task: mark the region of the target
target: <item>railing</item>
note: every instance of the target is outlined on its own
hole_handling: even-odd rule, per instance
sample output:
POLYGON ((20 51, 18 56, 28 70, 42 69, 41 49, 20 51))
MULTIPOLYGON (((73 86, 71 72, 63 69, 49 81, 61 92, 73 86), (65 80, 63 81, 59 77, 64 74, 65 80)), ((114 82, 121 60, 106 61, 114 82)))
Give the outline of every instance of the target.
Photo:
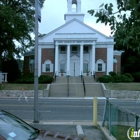
POLYGON ((69 97, 69 75, 67 75, 67 97, 69 97))
POLYGON ((84 79, 83 75, 81 75, 81 82, 83 83, 84 95, 85 97, 86 95, 86 91, 84 79))
POLYGON ((7 74, 9 73, 0 73, 0 81, 3 82, 7 82, 7 74))
POLYGON ((96 76, 94 71, 93 70, 93 76, 95 82, 96 80, 96 76))
POLYGON ((56 83, 56 81, 57 76, 55 72, 54 79, 56 83))
POLYGON ((138 131, 138 128, 140 128, 140 125, 138 127, 138 125, 140 122, 140 115, 137 114, 128 110, 113 104, 113 103, 110 102, 108 98, 106 100, 105 109, 103 117, 103 121, 102 126, 106 127, 109 131, 109 134, 114 136, 117 140, 124 140, 129 139, 138 140, 138 139, 140 136, 140 129, 138 131))

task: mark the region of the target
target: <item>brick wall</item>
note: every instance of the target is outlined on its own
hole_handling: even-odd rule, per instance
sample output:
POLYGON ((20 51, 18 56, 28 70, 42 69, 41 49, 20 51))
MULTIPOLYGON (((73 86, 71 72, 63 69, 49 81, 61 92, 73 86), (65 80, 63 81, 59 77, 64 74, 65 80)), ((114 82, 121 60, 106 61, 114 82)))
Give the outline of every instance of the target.
POLYGON ((95 51, 95 61, 99 60, 97 59, 102 59, 104 62, 105 64, 107 60, 107 48, 96 48, 95 51))
MULTIPOLYGON (((98 59, 102 59, 106 65, 107 67, 107 48, 96 48, 95 51, 95 63, 98 59)), ((106 70, 105 72, 97 72, 95 73, 97 78, 101 76, 106 74, 106 70)))
MULTIPOLYGON (((52 73, 48 72, 44 72, 46 73, 42 72, 42 65, 46 60, 50 60, 54 65, 55 59, 55 55, 54 48, 50 48, 46 49, 42 49, 41 55, 42 53, 41 64, 41 71, 42 75, 49 75, 53 76, 55 74, 51 72, 52 73)), ((53 67, 53 69, 54 69, 54 68, 53 67)))

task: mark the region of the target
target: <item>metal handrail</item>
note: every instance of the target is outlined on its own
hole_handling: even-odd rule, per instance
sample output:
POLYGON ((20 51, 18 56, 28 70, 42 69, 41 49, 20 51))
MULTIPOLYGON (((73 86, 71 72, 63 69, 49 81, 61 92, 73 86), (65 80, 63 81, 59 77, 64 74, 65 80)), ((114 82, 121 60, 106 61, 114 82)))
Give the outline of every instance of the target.
POLYGON ((83 85, 84 92, 84 96, 86 96, 86 90, 85 83, 83 75, 81 76, 83 85))
POLYGON ((57 74, 56 76, 56 72, 54 76, 55 81, 56 83, 57 74))

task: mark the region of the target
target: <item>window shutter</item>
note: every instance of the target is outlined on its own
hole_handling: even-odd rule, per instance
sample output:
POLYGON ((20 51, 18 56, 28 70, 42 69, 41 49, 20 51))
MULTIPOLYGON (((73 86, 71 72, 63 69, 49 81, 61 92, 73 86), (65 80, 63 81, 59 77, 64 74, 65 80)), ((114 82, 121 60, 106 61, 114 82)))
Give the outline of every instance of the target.
POLYGON ((103 63, 102 66, 102 71, 105 71, 105 63, 103 63))
POLYGON ((50 64, 50 72, 53 72, 53 64, 50 64))
POLYGON ((45 64, 42 64, 42 72, 46 72, 45 69, 45 64))

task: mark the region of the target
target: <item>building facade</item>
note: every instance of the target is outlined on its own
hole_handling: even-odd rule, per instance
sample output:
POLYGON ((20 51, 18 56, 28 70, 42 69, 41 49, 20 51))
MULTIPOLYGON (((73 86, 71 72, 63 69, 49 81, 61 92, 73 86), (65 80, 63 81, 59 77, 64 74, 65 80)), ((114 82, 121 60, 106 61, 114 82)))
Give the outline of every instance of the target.
POLYGON ((92 28, 84 23, 84 15, 81 11, 81 0, 67 0, 67 12, 64 16, 65 22, 65 24, 61 26, 47 34, 43 37, 39 38, 38 55, 38 74, 39 76, 43 74, 62 76, 60 75, 69 76, 75 76, 84 75, 91 76, 95 74, 98 77, 102 75, 108 74, 110 71, 114 71, 118 73, 120 73, 120 63, 121 53, 117 51, 114 51, 114 46, 115 42, 113 37, 109 37, 92 28), (75 5, 76 9, 72 9, 73 5, 75 5), (114 59, 117 60, 116 62, 114 65, 114 59), (117 64, 117 69, 116 67, 117 64))

